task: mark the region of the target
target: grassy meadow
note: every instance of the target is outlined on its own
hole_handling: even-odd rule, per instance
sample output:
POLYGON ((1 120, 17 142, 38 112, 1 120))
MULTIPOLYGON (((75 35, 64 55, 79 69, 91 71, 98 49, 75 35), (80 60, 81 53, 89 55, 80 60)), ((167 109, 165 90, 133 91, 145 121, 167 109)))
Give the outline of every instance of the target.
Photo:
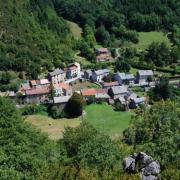
POLYGON ((143 50, 147 48, 152 42, 164 42, 170 46, 171 45, 169 40, 167 36, 167 34, 166 36, 163 32, 153 31, 151 32, 139 32, 139 43, 134 46, 137 47, 139 49, 143 50))
POLYGON ((109 105, 104 103, 105 104, 94 104, 87 106, 86 107, 85 112, 86 110, 86 114, 84 118, 84 119, 91 124, 96 128, 102 132, 111 136, 112 137, 114 137, 122 134, 123 130, 124 130, 128 127, 131 117, 131 113, 129 112, 124 112, 114 111, 112 106, 109 105))

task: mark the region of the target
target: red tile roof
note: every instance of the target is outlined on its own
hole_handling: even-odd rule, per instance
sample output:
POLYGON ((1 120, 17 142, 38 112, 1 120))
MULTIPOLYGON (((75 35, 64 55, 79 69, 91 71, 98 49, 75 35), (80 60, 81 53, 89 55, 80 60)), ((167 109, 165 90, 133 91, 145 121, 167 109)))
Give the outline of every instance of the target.
POLYGON ((104 82, 103 85, 105 87, 110 87, 119 85, 120 84, 116 81, 112 82, 104 82))
POLYGON ((47 94, 50 92, 49 88, 39 88, 37 89, 33 89, 27 90, 25 91, 26 95, 34 95, 47 94))
POLYGON ((96 90, 94 89, 85 89, 81 90, 82 97, 83 96, 95 96, 96 92, 96 90))
POLYGON ((36 86, 37 84, 36 80, 30 80, 30 84, 33 86, 36 86))
POLYGON ((69 84, 64 83, 60 83, 58 84, 53 84, 54 88, 59 89, 57 88, 61 88, 64 89, 69 90, 70 88, 69 84))
POLYGON ((96 93, 101 94, 106 94, 107 92, 107 90, 103 89, 98 89, 97 88, 96 93))

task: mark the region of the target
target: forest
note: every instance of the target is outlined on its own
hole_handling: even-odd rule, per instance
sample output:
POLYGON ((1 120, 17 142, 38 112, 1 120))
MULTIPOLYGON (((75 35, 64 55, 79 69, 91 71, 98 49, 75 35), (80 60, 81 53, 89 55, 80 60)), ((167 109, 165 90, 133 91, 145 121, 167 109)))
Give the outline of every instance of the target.
MULTIPOLYGON (((180 58, 180 0, 174 0, 69 0, 7 0, 0 2, 0 91, 17 90, 21 82, 26 79, 36 79, 57 67, 62 68, 74 61, 75 54, 80 53, 80 56, 85 57, 91 68, 105 67, 109 65, 100 65, 95 62, 94 46, 107 47, 113 52, 115 48, 120 48, 121 55, 113 65, 113 71, 129 72, 132 66, 141 69, 150 69, 174 68, 172 74, 178 74, 177 65, 180 58), (162 32, 167 35, 170 46, 163 42, 154 42, 142 51, 135 47, 125 47, 126 42, 136 46, 139 40, 139 32, 149 32, 152 31, 162 32), (67 20, 78 24, 82 30, 81 38, 76 39, 67 24, 67 20)), ((142 107, 134 110, 129 126, 117 139, 113 139, 99 131, 87 122, 83 122, 75 128, 66 127, 62 139, 56 141, 49 139, 47 135, 36 129, 25 121, 25 116, 10 99, 0 96, 0 179, 5 180, 30 180, 83 179, 106 179, 139 180, 139 173, 129 174, 124 172, 122 164, 124 158, 136 152, 145 151, 161 164, 161 180, 179 180, 180 174, 180 120, 179 87, 175 88, 170 85, 168 79, 162 78, 148 93, 150 100, 150 107, 146 109, 142 107)), ((71 107, 77 105, 71 102, 67 111, 72 114, 71 107)))

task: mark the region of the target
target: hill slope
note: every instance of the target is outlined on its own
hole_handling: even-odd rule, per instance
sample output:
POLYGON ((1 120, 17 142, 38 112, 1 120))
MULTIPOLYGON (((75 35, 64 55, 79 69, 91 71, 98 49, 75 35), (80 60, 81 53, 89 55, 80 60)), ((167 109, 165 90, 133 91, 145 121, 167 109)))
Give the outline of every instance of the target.
POLYGON ((70 43, 72 38, 68 25, 66 23, 61 17, 57 16, 53 6, 52 1, 18 0, 11 1, 11 0, 5 1, 0 1, 0 70, 5 70, 24 71, 33 78, 36 78, 38 74, 42 71, 51 69, 54 65, 57 66, 63 62, 71 59, 71 47, 70 43))

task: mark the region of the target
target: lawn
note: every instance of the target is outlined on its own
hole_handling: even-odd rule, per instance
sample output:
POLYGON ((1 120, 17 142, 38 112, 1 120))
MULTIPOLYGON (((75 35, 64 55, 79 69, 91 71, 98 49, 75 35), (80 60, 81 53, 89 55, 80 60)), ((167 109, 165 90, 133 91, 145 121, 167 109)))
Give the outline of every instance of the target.
POLYGON ((81 120, 77 118, 78 119, 59 119, 55 120, 49 117, 41 115, 30 115, 32 116, 28 116, 25 121, 31 124, 44 133, 46 133, 49 137, 50 139, 57 140, 61 138, 62 138, 63 132, 65 127, 70 126, 70 127, 74 127, 78 126, 81 122, 81 120))
POLYGON ((92 88, 98 89, 101 87, 99 86, 94 83, 88 82, 90 81, 86 81, 84 82, 79 82, 75 84, 72 85, 73 92, 76 91, 80 91, 81 89, 92 88))
POLYGON ((147 48, 152 42, 164 42, 168 44, 170 47, 170 42, 166 34, 165 36, 163 32, 151 31, 153 32, 139 32, 139 43, 136 45, 134 46, 137 47, 139 49, 143 50, 147 48))
POLYGON ((84 119, 91 124, 96 128, 102 132, 106 134, 112 136, 110 137, 115 137, 121 135, 123 131, 124 130, 128 127, 130 119, 131 119, 131 113, 129 112, 117 112, 113 110, 113 107, 104 103, 105 104, 95 104, 87 106, 85 110, 86 112, 84 119))
POLYGON ((70 30, 74 36, 74 37, 78 39, 79 38, 81 37, 82 31, 82 30, 79 26, 79 25, 75 23, 70 21, 66 21, 69 26, 70 30))

